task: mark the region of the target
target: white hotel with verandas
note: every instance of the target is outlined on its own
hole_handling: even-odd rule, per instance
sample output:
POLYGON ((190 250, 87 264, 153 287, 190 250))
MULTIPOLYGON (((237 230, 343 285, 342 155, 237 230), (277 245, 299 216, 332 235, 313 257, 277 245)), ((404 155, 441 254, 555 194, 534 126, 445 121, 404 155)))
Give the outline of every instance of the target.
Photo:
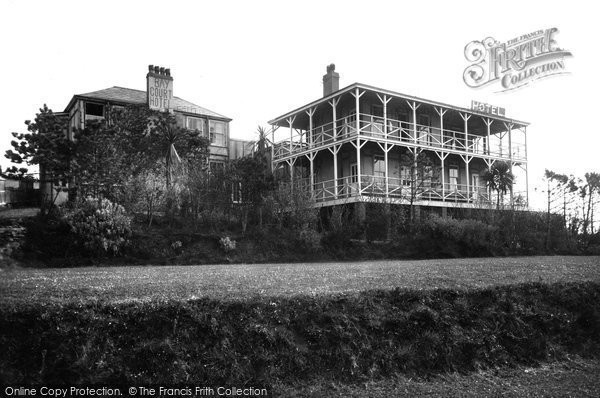
POLYGON ((358 83, 339 89, 339 76, 330 64, 323 79, 323 97, 319 99, 271 120, 272 134, 271 160, 273 169, 284 185, 291 184, 294 189, 306 190, 318 206, 329 206, 347 203, 376 202, 408 204, 411 194, 415 205, 442 208, 443 214, 447 208, 490 208, 496 206, 497 193, 490 190, 481 178, 494 162, 502 161, 508 163, 515 178, 513 189, 501 198, 503 208, 528 208, 527 150, 526 129, 528 123, 501 116, 499 112, 487 113, 415 97, 358 83), (403 155, 411 156, 425 152, 439 171, 422 181, 417 191, 410 189, 416 180, 411 175, 411 168, 401 161, 403 155))

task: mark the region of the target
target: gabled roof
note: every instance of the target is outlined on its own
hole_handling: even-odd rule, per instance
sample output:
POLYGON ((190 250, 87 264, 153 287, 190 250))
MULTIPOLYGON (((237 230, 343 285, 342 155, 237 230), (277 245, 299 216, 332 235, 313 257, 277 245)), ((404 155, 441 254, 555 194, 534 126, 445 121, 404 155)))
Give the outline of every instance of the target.
MULTIPOLYGON (((80 98, 85 99, 93 99, 122 104, 147 104, 147 96, 146 91, 139 90, 115 86, 114 87, 83 94, 76 94, 66 107, 65 112, 68 112, 76 99, 80 98)), ((177 97, 173 96, 173 107, 176 111, 190 114, 206 116, 214 118, 224 119, 230 121, 232 119, 177 97)))

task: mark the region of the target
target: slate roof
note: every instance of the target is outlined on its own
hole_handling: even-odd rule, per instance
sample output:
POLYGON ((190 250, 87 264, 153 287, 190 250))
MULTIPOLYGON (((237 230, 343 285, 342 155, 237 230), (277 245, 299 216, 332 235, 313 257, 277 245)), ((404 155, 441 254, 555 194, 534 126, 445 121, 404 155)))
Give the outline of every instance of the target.
MULTIPOLYGON (((115 86, 114 87, 83 94, 76 94, 75 97, 94 99, 119 103, 138 104, 143 104, 147 103, 147 96, 146 91, 139 90, 115 86)), ((184 112, 190 114, 195 114, 217 118, 231 120, 230 118, 207 109, 175 96, 173 98, 173 108, 177 111, 184 112)), ((73 102, 73 99, 65 111, 66 113, 73 102)))

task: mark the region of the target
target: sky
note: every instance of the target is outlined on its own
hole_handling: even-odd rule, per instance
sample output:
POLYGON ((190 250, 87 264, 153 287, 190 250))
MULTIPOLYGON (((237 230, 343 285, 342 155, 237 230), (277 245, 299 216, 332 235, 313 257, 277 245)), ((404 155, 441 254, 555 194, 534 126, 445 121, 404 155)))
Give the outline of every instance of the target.
MULTIPOLYGON (((175 95, 231 118, 231 137, 255 140, 257 126, 320 97, 326 65, 335 62, 341 87, 357 82, 468 108, 472 99, 504 107, 509 118, 527 121, 530 192, 533 206, 543 205, 543 174, 545 169, 581 176, 587 171, 600 171, 600 139, 597 125, 600 63, 592 2, 536 1, 473 2, 331 1, 103 1, 99 2, 0 0, 0 75, 3 83, 0 98, 0 154, 10 148, 11 132, 26 132, 24 121, 32 118, 44 103, 57 112, 63 110, 73 95, 115 86, 145 90, 145 76, 149 64, 171 67, 175 95), (491 36, 501 42, 535 31, 555 27, 560 30, 555 36, 558 45, 574 54, 565 60, 566 74, 539 80, 520 89, 498 93, 498 86, 473 89, 463 82, 463 71, 469 64, 464 55, 465 44, 491 36)), ((0 155, 0 164, 4 169, 10 163, 0 155)))

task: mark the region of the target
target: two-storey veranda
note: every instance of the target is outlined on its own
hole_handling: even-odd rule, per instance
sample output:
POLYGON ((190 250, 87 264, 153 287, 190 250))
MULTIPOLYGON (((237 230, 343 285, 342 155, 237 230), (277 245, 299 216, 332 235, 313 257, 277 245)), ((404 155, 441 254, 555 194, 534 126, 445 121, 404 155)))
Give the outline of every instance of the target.
POLYGON ((346 203, 380 201, 391 203, 409 203, 409 194, 418 206, 488 208, 496 204, 496 193, 490 191, 482 181, 482 175, 494 162, 503 161, 508 163, 515 177, 515 184, 509 194, 502 196, 502 204, 524 208, 528 203, 528 187, 526 131, 527 123, 500 116, 481 113, 467 109, 356 83, 269 121, 273 129, 272 166, 277 176, 298 189, 306 189, 319 207, 346 203), (414 155, 424 151, 433 159, 438 172, 412 192, 410 186, 416 182, 410 170, 402 160, 408 154, 414 155))

